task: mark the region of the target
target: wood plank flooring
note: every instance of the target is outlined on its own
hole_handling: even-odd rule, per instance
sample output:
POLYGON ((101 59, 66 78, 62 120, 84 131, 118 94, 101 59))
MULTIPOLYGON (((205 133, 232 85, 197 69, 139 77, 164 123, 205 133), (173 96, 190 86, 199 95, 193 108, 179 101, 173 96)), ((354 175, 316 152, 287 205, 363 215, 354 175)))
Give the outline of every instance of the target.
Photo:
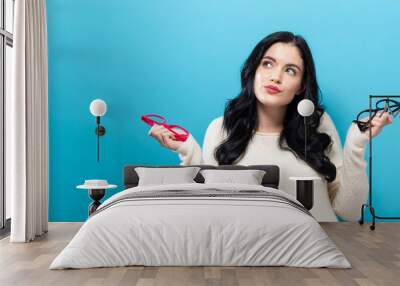
POLYGON ((49 230, 47 234, 31 243, 9 243, 9 238, 1 239, 0 244, 0 286, 7 286, 27 285, 32 286, 53 285, 51 286, 100 285, 173 286, 188 285, 211 286, 215 285, 238 286, 287 285, 359 285, 363 286, 378 285, 387 286, 400 285, 400 223, 377 223, 376 231, 370 231, 367 225, 360 226, 356 223, 325 223, 321 224, 331 238, 344 253, 352 264, 353 269, 315 269, 280 267, 128 267, 75 270, 48 270, 49 265, 52 261, 67 244, 80 227, 82 223, 49 223, 49 230))

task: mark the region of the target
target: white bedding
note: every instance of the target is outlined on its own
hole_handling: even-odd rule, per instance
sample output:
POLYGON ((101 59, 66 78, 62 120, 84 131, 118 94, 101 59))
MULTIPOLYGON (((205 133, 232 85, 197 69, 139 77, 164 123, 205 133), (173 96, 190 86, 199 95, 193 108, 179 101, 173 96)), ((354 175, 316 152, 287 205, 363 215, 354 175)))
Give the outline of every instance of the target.
POLYGON ((231 184, 189 184, 142 186, 128 189, 109 198, 99 207, 98 212, 86 221, 72 240, 50 265, 50 269, 103 267, 135 265, 156 266, 211 266, 280 266, 350 268, 350 264, 313 217, 290 205, 272 200, 265 200, 261 198, 213 197, 190 197, 158 198, 115 201, 129 195, 147 191, 190 190, 206 191, 207 189, 222 191, 259 190, 281 195, 295 201, 293 197, 281 191, 263 186, 231 184))

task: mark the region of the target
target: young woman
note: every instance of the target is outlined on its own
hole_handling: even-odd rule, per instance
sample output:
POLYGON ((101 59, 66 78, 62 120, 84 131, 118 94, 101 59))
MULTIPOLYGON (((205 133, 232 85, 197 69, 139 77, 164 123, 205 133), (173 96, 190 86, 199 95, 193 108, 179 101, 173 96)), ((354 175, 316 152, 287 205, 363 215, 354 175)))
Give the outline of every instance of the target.
MULTIPOLYGON (((280 166, 280 189, 295 196, 295 181, 289 180, 290 176, 319 176, 322 180, 314 181, 314 206, 310 212, 320 221, 337 221, 336 215, 348 220, 356 220, 360 214, 360 208, 367 198, 368 190, 364 152, 369 132, 361 133, 356 124, 352 123, 348 131, 343 151, 334 123, 319 102, 319 92, 312 53, 303 37, 288 32, 277 32, 267 36, 257 44, 243 66, 241 73, 241 90, 239 95, 228 102, 223 116, 213 119, 206 132, 202 150, 192 135, 184 142, 174 140, 172 133, 162 126, 154 125, 148 132, 163 146, 177 152, 182 161, 180 165, 209 164, 216 165, 235 164, 242 165, 265 164, 274 164, 280 166), (314 102, 315 112, 308 118, 307 139, 307 157, 304 151, 304 119, 298 114, 297 107, 298 103, 305 98, 314 102)), ((379 134, 384 126, 392 122, 391 116, 386 112, 372 120, 372 137, 379 134)))

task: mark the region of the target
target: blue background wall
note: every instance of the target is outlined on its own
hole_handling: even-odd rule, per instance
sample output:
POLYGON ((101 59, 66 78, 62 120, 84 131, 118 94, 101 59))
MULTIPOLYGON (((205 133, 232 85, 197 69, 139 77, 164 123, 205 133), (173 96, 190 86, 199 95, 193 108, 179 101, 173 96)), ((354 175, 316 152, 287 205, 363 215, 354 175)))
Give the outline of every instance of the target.
MULTIPOLYGON (((393 1, 253 1, 193 1, 71 0, 48 0, 47 4, 48 28, 49 70, 50 181, 49 221, 84 221, 87 217, 87 207, 90 201, 85 190, 78 190, 74 187, 89 178, 103 178, 121 187, 108 193, 106 197, 122 189, 122 166, 131 163, 162 164, 179 164, 176 154, 159 146, 157 142, 147 135, 148 127, 139 120, 141 114, 154 113, 164 115, 169 122, 184 125, 201 145, 206 128, 212 119, 222 114, 226 101, 238 94, 240 67, 257 42, 270 33, 281 30, 288 30, 304 36, 311 47, 316 64, 318 79, 323 93, 322 100, 333 119, 343 142, 351 121, 361 109, 368 108, 368 94, 400 94, 400 52, 399 21, 400 3, 393 1), (101 140, 101 163, 96 162, 95 118, 89 113, 89 103, 96 98, 102 98, 108 103, 108 111, 102 121, 107 133, 101 140)), ((400 119, 376 138, 374 169, 375 204, 379 215, 400 214, 400 191, 395 177, 398 173, 400 119)))

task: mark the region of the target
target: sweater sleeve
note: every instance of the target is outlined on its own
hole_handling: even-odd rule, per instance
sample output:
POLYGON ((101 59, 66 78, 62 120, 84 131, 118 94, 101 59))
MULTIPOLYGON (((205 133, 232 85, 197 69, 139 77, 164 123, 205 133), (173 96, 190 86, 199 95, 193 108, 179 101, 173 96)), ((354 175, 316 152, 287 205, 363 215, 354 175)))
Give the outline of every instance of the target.
POLYGON ((181 161, 180 165, 196 165, 201 164, 214 165, 218 165, 214 155, 215 150, 222 141, 225 134, 222 129, 223 116, 221 116, 213 120, 209 125, 205 134, 203 145, 203 151, 193 136, 190 134, 187 140, 175 151, 178 155, 181 161))
POLYGON ((368 178, 366 172, 366 162, 364 158, 365 147, 369 140, 368 134, 360 132, 356 124, 352 123, 348 130, 343 150, 341 144, 339 136, 334 124, 329 115, 325 112, 321 119, 319 131, 329 134, 333 140, 330 150, 328 150, 327 155, 335 166, 337 171, 335 180, 328 184, 328 191, 332 206, 336 214, 342 218, 349 221, 354 221, 358 219, 361 213, 361 206, 366 201, 368 194, 368 178))

